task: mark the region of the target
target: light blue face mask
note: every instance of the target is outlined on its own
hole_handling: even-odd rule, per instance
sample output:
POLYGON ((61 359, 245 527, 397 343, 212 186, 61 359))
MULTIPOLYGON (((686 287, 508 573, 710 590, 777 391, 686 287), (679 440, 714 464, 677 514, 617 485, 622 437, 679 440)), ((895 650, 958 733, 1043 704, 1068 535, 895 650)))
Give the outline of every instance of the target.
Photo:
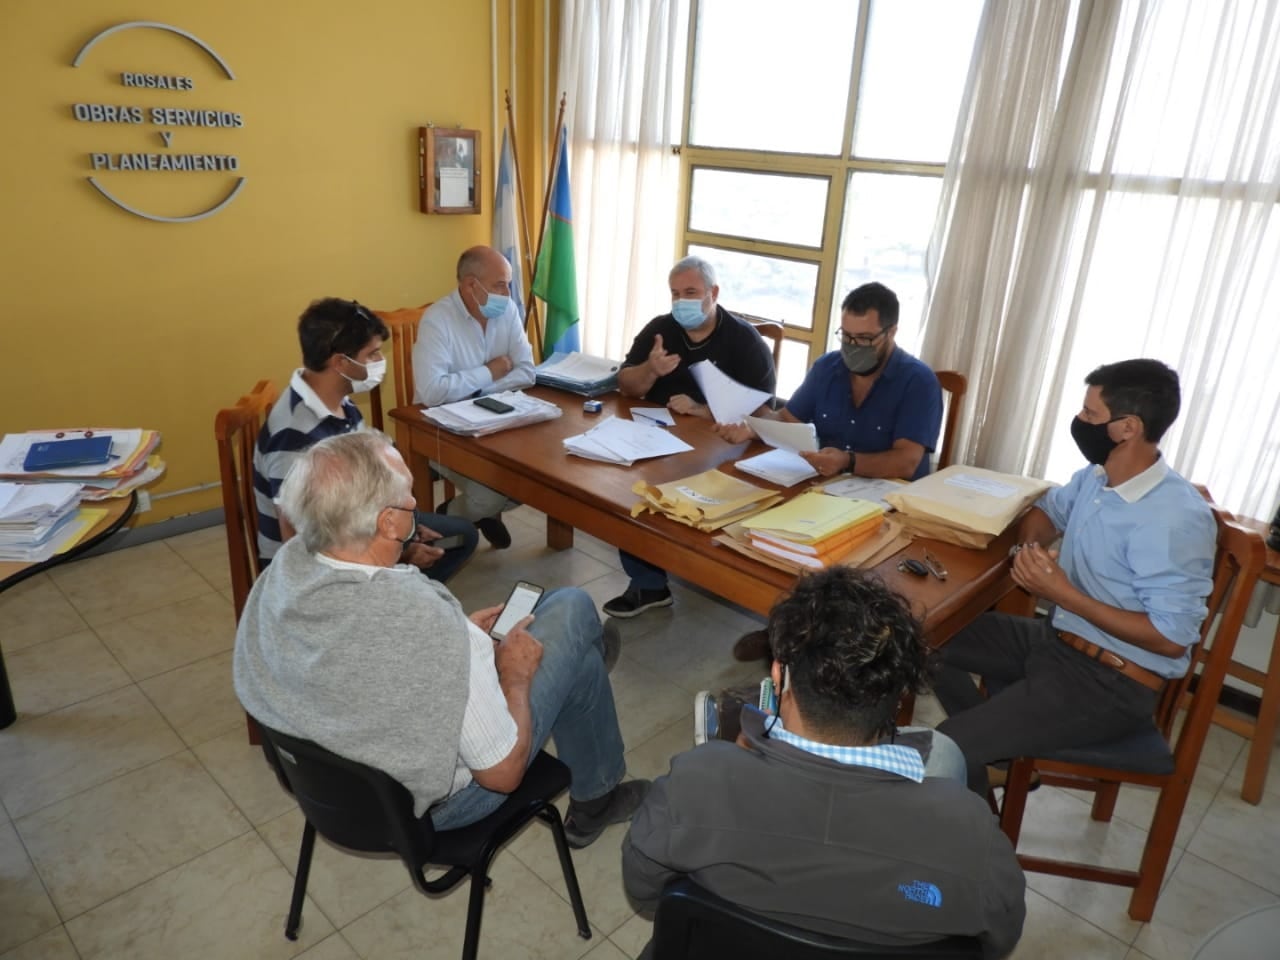
POLYGON ((672 306, 672 315, 683 329, 692 330, 702 325, 706 320, 706 314, 703 308, 703 300, 687 299, 677 299, 672 306))
POLYGON ((507 296, 488 292, 488 298, 486 302, 478 306, 483 316, 489 320, 494 320, 501 316, 506 312, 510 298, 507 296))

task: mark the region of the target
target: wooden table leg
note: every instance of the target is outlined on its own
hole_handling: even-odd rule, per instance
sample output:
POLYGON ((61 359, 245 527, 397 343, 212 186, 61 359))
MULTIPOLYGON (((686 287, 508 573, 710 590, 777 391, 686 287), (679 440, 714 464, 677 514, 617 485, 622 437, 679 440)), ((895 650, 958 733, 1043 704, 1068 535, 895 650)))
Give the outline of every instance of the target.
POLYGON ((1280 715, 1280 623, 1278 623, 1264 682, 1262 686, 1258 713, 1248 751, 1241 795, 1246 802, 1256 805, 1260 802, 1267 777, 1270 759, 1275 739, 1277 720, 1280 715))
POLYGON ((557 550, 572 549, 574 542, 574 526, 547 515, 547 544, 549 548, 557 550))
POLYGON ((405 424, 397 422, 396 431, 396 445, 413 477, 413 493, 419 513, 434 513, 434 484, 431 478, 431 468, 429 458, 413 451, 412 444, 412 431, 405 424))

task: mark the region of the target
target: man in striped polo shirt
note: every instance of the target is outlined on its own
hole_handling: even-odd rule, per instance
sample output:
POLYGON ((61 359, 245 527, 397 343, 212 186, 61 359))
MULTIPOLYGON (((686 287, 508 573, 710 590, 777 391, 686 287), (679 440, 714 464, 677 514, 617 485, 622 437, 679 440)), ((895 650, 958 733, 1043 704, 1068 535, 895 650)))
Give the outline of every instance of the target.
MULTIPOLYGON (((381 382, 387 365, 380 349, 390 332, 378 317, 354 301, 329 298, 314 301, 300 317, 298 331, 304 366, 294 372, 289 385, 271 411, 259 435, 254 456, 254 482, 258 519, 258 548, 264 567, 294 530, 275 504, 279 489, 299 453, 323 439, 362 428, 363 418, 349 394, 367 392, 381 382)), ((447 581, 474 551, 479 536, 473 523, 463 518, 419 513, 416 538, 405 545, 401 561, 412 564, 437 581, 447 581), (433 540, 462 536, 462 544, 445 550, 431 545, 433 540)))

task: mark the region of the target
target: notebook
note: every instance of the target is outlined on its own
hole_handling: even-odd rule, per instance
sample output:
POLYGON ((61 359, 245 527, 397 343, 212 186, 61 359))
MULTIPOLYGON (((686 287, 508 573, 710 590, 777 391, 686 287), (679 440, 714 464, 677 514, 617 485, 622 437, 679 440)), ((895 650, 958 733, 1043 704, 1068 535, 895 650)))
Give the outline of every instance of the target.
POLYGON ((107 463, 110 459, 112 440, 110 435, 96 436, 34 443, 29 449, 24 460, 23 469, 29 472, 38 472, 63 468, 107 463))

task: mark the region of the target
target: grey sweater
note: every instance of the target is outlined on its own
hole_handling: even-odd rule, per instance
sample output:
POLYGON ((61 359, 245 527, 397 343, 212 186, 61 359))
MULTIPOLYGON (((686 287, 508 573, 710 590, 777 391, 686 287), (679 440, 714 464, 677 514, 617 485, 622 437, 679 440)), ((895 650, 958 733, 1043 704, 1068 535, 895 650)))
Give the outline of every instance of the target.
POLYGON ((309 552, 297 536, 285 544, 253 587, 238 627, 234 659, 234 686, 244 709, 272 729, 312 741, 337 754, 384 771, 410 789, 418 817, 450 790, 468 693, 469 639, 465 613, 447 589, 406 566, 369 571, 333 568, 309 552))

